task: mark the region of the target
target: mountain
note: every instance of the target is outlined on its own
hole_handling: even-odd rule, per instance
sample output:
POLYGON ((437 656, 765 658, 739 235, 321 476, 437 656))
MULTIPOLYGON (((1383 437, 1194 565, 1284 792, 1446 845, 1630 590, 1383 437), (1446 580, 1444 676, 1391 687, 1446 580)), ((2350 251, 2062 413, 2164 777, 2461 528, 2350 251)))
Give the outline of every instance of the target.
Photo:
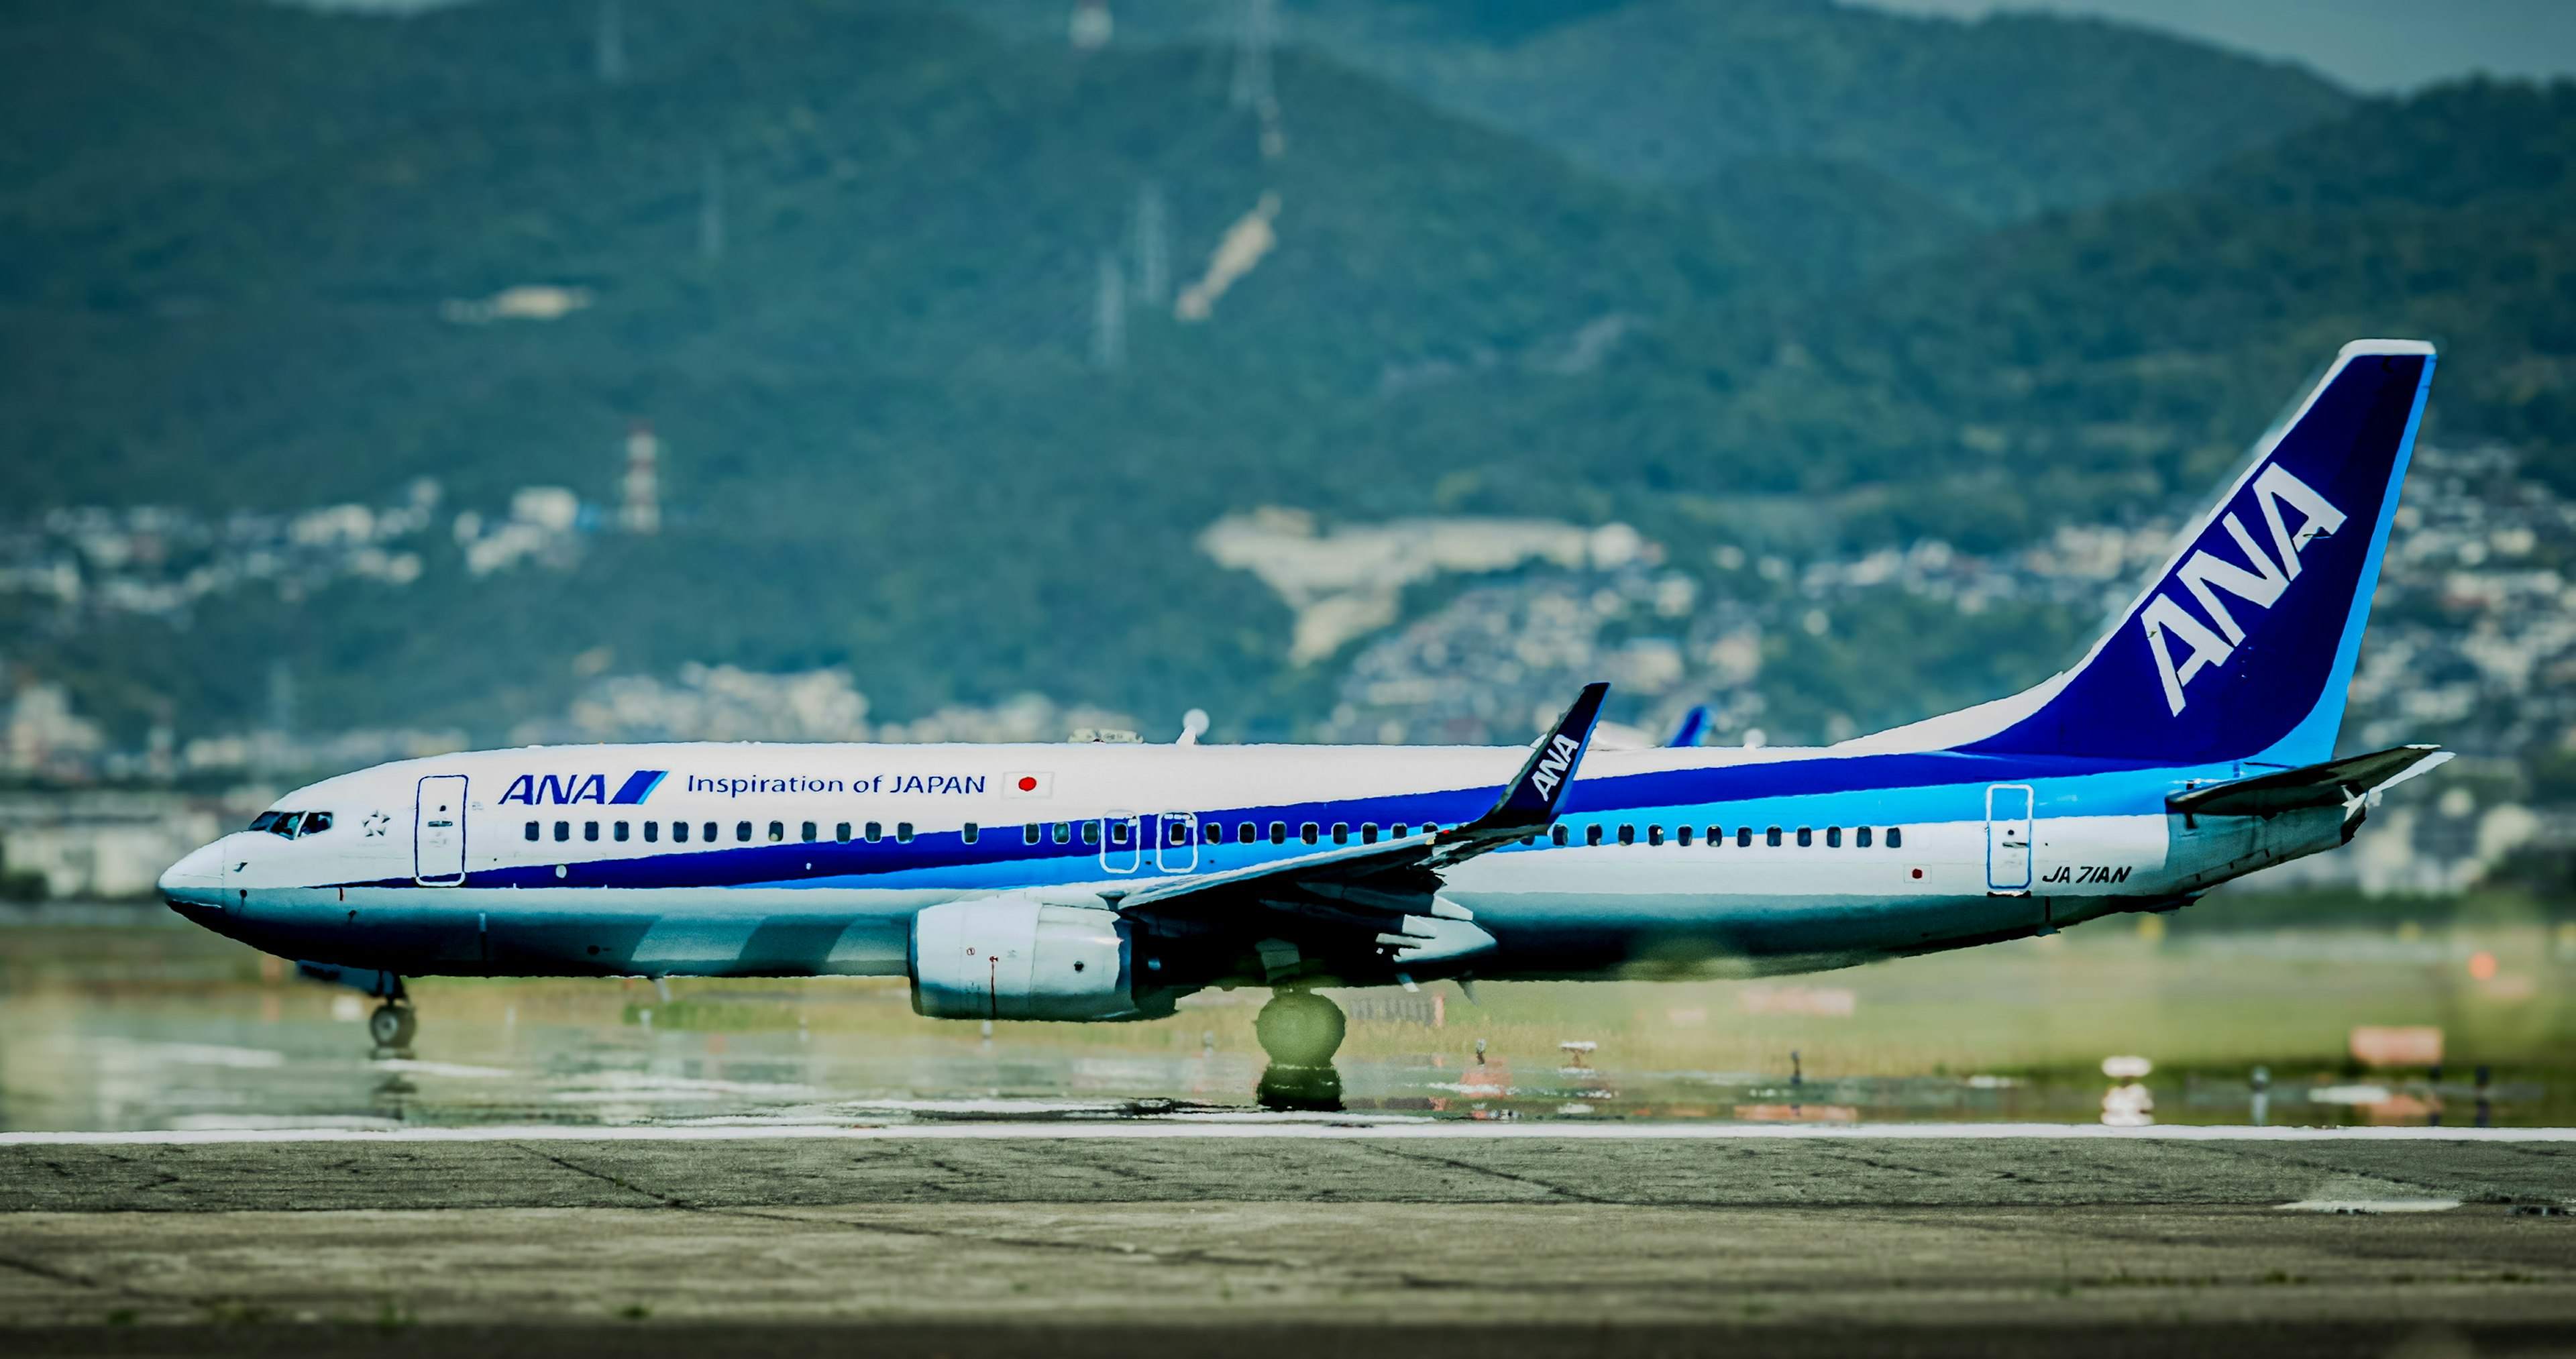
MULTIPOLYGON (((95 216, 101 208, 174 181, 219 181, 276 171, 326 148, 366 140, 444 113, 504 107, 573 89, 595 78, 589 58, 593 10, 574 4, 511 5, 507 16, 440 11, 400 18, 314 10, 253 0, 127 0, 112 11, 58 0, 35 0, 0 10, 0 43, 10 79, 0 85, 0 124, 13 132, 0 154, 0 214, 95 216)), ((693 50, 723 28, 701 5, 649 14, 657 51, 693 50)))
POLYGON ((1851 287, 1898 264, 1941 252, 1985 234, 1980 223, 1937 197, 1859 163, 1810 157, 1751 158, 1736 161, 1705 179, 1681 188, 1684 195, 1784 266, 1795 269, 1800 292, 1829 292, 1851 287))
MULTIPOLYGON (((2507 439, 2537 472, 2566 484, 2576 471, 2576 417, 2566 356, 2576 350, 2576 86, 2467 83, 2364 109, 2223 166, 2189 191, 2124 203, 2001 234, 1934 263, 1903 269, 1859 296, 1806 312, 1779 339, 1810 356, 1812 368, 1792 377, 1746 346, 1719 363, 1746 391, 1833 388, 1879 403, 1877 433, 1851 429, 1852 481, 1874 479, 1959 448, 1964 429, 2001 453, 1985 466, 2074 502, 2111 503, 2124 482, 2185 491, 2216 478, 2297 381, 2349 337, 2380 334, 2432 338, 2446 349, 2431 422, 2444 440, 2507 439)), ((1715 318, 1695 339, 1740 334, 1715 318)))
MULTIPOLYGON (((395 23, 181 0, 138 0, 131 14, 36 6, 53 43, 12 51, 126 54, 0 81, 0 141, 36 173, 0 214, 0 550, 53 510, 85 561, 164 546, 85 531, 75 506, 177 505, 219 538, 245 516, 397 501, 428 476, 446 497, 391 561, 323 580, 268 564, 158 617, 44 593, 71 563, 30 559, 0 594, 0 647, 133 741, 159 713, 189 732, 238 728, 275 703, 282 659, 306 726, 461 726, 488 740, 567 703, 595 673, 668 674, 690 661, 777 672, 842 665, 891 718, 1027 690, 1146 715, 1209 706, 1223 738, 1304 733, 1334 701, 1337 663, 1291 665, 1287 606, 1197 545, 1218 517, 1270 504, 1349 524, 1437 512, 1633 523, 1696 576, 1725 548, 1790 563, 1933 537, 1972 551, 2017 548, 2061 526, 2145 518, 2205 492, 2312 367, 2358 333, 2427 334, 2449 348, 2432 419, 2441 437, 2507 439, 2536 470, 2573 477, 2570 88, 2471 84, 2359 105, 2160 191, 1983 230, 1972 211, 1863 155, 1746 155, 1686 184, 1618 180, 1308 49, 1275 54, 1280 123, 1231 100, 1233 58, 1221 47, 1143 43, 1087 54, 1001 38, 958 14, 873 4, 746 3, 649 42, 660 7, 630 2, 629 65, 601 79, 590 4, 552 0, 471 6, 395 23), (613 506, 624 430, 641 417, 664 438, 665 534, 595 533, 497 570, 479 556, 523 489, 556 485, 613 506), (1171 277, 1146 299, 1135 236, 1159 202, 1171 277), (1118 270, 1116 345, 1098 329, 1104 267, 1118 270)), ((2088 621, 1886 599, 1769 636, 1781 738, 1999 691, 2045 670, 2088 621)), ((1495 6, 1478 41, 1523 47, 1648 7, 1495 6)), ((1697 625, 1653 615, 1619 625, 1649 644, 1697 625)))
POLYGON ((1695 522, 1808 547, 1935 535, 1980 548, 2026 542, 2060 523, 2107 520, 2202 491, 2232 465, 2286 396, 2345 340, 2362 335, 2423 336, 2446 346, 2430 427, 2443 439, 2508 439, 2538 472, 2567 484, 2576 429, 2568 399, 2576 259, 2567 137, 2576 132, 2576 87, 2469 83, 2381 103, 2230 162, 2188 189, 2040 220, 1898 268, 1848 292, 1792 306, 1720 302, 1642 338, 1596 376, 1535 391, 1465 384, 1414 401, 1415 438, 1498 430, 1482 447, 1487 475, 1504 482, 1567 457, 1551 429, 1590 427, 1582 470, 1605 481, 1641 474, 1677 492, 1634 510, 1649 531, 1678 535, 1695 522))
MULTIPOLYGON (((1282 57, 1277 88, 1300 112, 1284 155, 1264 152, 1259 118, 1227 105, 1222 64, 1183 48, 1076 59, 999 43, 963 20, 866 4, 761 10, 695 63, 506 100, 435 107, 397 130, 336 141, 282 168, 167 175, 79 217, 68 193, 0 225, 0 408, 17 414, 0 467, 0 501, 32 509, 97 502, 278 509, 389 498, 420 475, 489 517, 522 485, 556 483, 609 500, 626 422, 649 416, 667 439, 677 532, 649 543, 609 538, 571 575, 467 577, 447 555, 400 595, 366 584, 297 608, 245 599, 200 610, 196 645, 296 656, 314 721, 398 711, 483 727, 562 702, 572 655, 605 649, 640 669, 719 658, 766 669, 848 662, 881 700, 911 706, 1028 687, 1161 709, 1259 688, 1285 642, 1279 607, 1246 578, 1201 568, 1192 535, 1223 512, 1265 499, 1352 511, 1422 503, 1456 452, 1428 447, 1390 464, 1332 437, 1409 374, 1498 354, 1514 373, 1560 368, 1587 327, 1639 325, 1760 283, 1760 254, 1689 202, 1592 179, 1527 143, 1442 116, 1372 79, 1309 57, 1282 57), (1089 355, 1102 259, 1124 254, 1147 185, 1165 204, 1173 278, 1162 301, 1128 311, 1124 364, 1105 372, 1089 355), (1196 322, 1174 313, 1227 236, 1274 241, 1196 322), (554 319, 500 319, 476 310, 513 287, 553 289, 554 319)), ((422 23, 408 59, 440 65, 497 40, 470 25, 532 22, 567 6, 486 6, 422 23)), ((186 694, 190 722, 257 708, 258 673, 200 677, 158 658, 126 667, 186 694)), ((206 114, 265 101, 257 65, 200 92, 206 114)))
MULTIPOLYGON (((1382 76, 1449 111, 1520 134, 1601 172, 1640 183, 1693 184, 1749 160, 1812 159, 1864 166, 1983 222, 1998 223, 2182 184, 2229 156, 2347 110, 2351 97, 2312 73, 2147 30, 2086 19, 2009 12, 1970 22, 1908 16, 1824 0, 1309 0, 1280 6, 1276 37, 1382 76)), ((1186 0, 1124 0, 1115 9, 1125 41, 1229 41, 1228 10, 1186 0)), ((949 0, 956 7, 1032 41, 1063 41, 1066 6, 1047 0, 949 0)))

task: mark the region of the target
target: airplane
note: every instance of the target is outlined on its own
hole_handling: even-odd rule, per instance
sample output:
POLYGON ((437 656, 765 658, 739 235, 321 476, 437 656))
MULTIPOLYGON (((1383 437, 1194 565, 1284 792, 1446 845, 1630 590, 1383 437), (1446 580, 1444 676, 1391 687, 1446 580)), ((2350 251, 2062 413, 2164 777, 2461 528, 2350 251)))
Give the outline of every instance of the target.
POLYGON ((2348 345, 2128 608, 2075 666, 2024 693, 1823 748, 1591 748, 1608 685, 1588 684, 1533 747, 1389 747, 1092 743, 1052 745, 679 744, 534 747, 399 761, 305 786, 166 872, 159 890, 189 920, 379 997, 369 1034, 381 1047, 407 1047, 417 1026, 403 979, 425 976, 904 976, 922 1016, 980 1020, 1151 1020, 1203 988, 1268 988, 1255 1029, 1275 1065, 1328 1070, 1345 1018, 1318 986, 1794 973, 2040 935, 2116 912, 2172 912, 2227 880, 2349 842, 2381 791, 2448 758, 2425 744, 2335 758, 2338 725, 2436 357, 2425 343, 2368 339, 2348 345))

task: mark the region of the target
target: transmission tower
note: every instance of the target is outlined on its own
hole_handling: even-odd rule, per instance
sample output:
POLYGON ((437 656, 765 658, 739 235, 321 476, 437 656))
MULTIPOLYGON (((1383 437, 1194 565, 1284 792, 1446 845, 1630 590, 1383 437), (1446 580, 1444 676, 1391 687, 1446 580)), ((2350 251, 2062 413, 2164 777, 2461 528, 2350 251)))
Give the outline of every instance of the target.
POLYGON ((626 468, 622 485, 623 500, 621 523, 627 532, 648 536, 658 533, 661 525, 658 484, 658 441, 649 423, 639 419, 631 425, 626 447, 626 468))
POLYGON ((618 84, 626 76, 626 54, 625 50, 622 0, 600 0, 594 38, 596 73, 602 83, 618 84))
POLYGON ((1134 209, 1132 250, 1136 267, 1133 296, 1140 304, 1159 308, 1168 301, 1170 286, 1170 262, 1167 206, 1162 186, 1149 180, 1139 187, 1134 209))
POLYGON ((1272 0, 1243 0, 1237 17, 1236 54, 1228 102, 1235 108, 1258 109, 1276 104, 1272 83, 1271 50, 1275 37, 1275 19, 1272 0))
POLYGON ((710 149, 703 155, 701 197, 698 227, 698 242, 700 257, 709 261, 722 260, 726 247, 726 212, 724 166, 720 153, 710 149))
POLYGON ((1125 321, 1127 291, 1123 268, 1115 252, 1105 250, 1099 257, 1092 333, 1091 356, 1094 367, 1104 371, 1115 371, 1123 367, 1126 358, 1125 321))

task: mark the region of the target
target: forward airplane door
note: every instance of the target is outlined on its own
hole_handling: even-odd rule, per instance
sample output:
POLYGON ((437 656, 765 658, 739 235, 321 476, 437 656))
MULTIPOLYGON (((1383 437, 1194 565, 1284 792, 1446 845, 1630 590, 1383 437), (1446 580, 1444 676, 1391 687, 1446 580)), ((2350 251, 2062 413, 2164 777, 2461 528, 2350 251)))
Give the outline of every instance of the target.
POLYGON ((1165 812, 1155 819, 1159 823, 1155 846, 1157 870, 1164 873, 1185 873, 1195 870, 1198 852, 1196 821, 1192 813, 1165 812))
POLYGON ((1114 811, 1100 819, 1100 863, 1103 870, 1112 874, 1128 874, 1138 871, 1142 857, 1141 832, 1147 820, 1133 813, 1114 811))
POLYGON ((1988 789, 1986 813, 1987 857, 1990 893, 2027 893, 2032 883, 2032 862, 2034 791, 2029 785, 1993 785, 1988 789))
POLYGON ((463 883, 466 867, 465 815, 468 780, 465 776, 432 776, 419 779, 415 815, 415 880, 424 886, 451 886, 463 883))

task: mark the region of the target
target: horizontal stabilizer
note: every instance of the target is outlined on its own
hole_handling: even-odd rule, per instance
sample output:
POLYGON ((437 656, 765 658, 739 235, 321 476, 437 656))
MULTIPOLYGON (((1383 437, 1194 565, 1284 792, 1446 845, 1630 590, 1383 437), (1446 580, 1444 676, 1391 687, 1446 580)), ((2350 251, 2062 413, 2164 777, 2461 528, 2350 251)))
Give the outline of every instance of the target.
POLYGON ((2410 745, 2169 795, 2166 805, 2171 812, 2201 815, 2270 817, 2297 810, 2348 805, 2373 790, 2393 786, 2448 761, 2452 754, 2431 745, 2410 745))

